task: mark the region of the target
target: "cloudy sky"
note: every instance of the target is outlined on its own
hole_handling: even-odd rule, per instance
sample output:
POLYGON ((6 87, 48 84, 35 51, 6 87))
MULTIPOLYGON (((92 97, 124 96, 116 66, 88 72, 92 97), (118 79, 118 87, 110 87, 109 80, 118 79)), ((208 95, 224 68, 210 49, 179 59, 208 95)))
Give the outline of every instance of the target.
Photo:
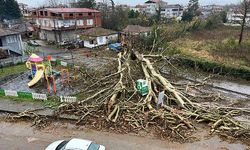
MULTIPOLYGON (((237 3, 241 0, 200 0, 200 2, 202 5, 211 4, 222 4, 220 5, 227 4, 237 3)), ((45 3, 46 0, 16 0, 19 2, 25 3, 29 5, 34 7, 36 6, 40 6, 45 3)), ((127 4, 132 5, 141 4, 146 1, 144 0, 114 0, 116 4, 127 4)), ((170 4, 177 4, 175 3, 183 4, 183 5, 187 4, 189 0, 164 0, 170 4)))

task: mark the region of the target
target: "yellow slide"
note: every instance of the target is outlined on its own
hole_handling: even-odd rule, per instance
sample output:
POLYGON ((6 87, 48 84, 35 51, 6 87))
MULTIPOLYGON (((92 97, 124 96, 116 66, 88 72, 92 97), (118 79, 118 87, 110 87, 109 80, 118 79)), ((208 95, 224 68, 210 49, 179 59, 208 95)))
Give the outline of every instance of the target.
POLYGON ((42 78, 44 71, 43 69, 39 69, 41 70, 37 70, 35 75, 33 79, 28 83, 29 88, 30 87, 34 85, 42 78))

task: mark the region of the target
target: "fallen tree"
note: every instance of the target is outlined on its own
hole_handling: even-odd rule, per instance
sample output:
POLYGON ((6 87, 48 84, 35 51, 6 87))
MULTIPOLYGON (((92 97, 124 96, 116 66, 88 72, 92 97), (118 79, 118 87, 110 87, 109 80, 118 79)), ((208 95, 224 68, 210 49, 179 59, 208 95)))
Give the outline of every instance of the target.
POLYGON ((131 50, 125 50, 117 55, 117 67, 115 73, 112 66, 109 70, 92 76, 91 82, 87 83, 87 87, 81 92, 81 96, 79 102, 68 104, 62 104, 56 112, 56 115, 68 114, 80 117, 76 124, 82 125, 81 124, 89 125, 97 129, 111 129, 121 132, 137 132, 141 130, 147 131, 153 128, 161 137, 167 137, 171 136, 175 138, 179 137, 184 140, 186 140, 187 134, 195 129, 195 123, 205 122, 211 125, 211 133, 216 132, 222 132, 234 136, 243 136, 250 137, 249 127, 233 119, 233 116, 241 111, 220 111, 213 108, 209 109, 206 107, 192 101, 192 95, 180 90, 176 88, 163 76, 159 72, 154 66, 153 61, 157 57, 148 55, 145 57, 137 51, 131 50), (135 82, 138 79, 146 79, 149 87, 149 91, 147 96, 143 97, 136 91, 135 82), (159 89, 163 89, 165 92, 165 104, 160 108, 157 107, 159 89))

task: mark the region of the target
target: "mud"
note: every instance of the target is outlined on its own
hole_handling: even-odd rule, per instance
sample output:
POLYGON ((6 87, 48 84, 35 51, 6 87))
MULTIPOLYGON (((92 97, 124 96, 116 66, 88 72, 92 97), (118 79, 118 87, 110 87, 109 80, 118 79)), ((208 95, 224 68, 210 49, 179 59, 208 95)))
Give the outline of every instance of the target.
POLYGON ((87 129, 83 127, 76 126, 68 123, 55 123, 42 130, 37 130, 31 127, 29 123, 23 122, 15 124, 13 123, 7 123, 2 121, 0 124, 0 143, 1 149, 16 150, 44 150, 48 144, 56 140, 64 139, 77 138, 81 138, 91 140, 103 145, 105 145, 108 150, 137 150, 141 149, 146 150, 185 150, 192 150, 196 149, 201 150, 246 150, 247 146, 237 142, 230 143, 228 142, 222 141, 219 137, 215 136, 207 138, 200 134, 201 141, 190 143, 185 143, 183 144, 160 140, 150 137, 140 137, 128 134, 124 135, 105 132, 95 131, 87 129))

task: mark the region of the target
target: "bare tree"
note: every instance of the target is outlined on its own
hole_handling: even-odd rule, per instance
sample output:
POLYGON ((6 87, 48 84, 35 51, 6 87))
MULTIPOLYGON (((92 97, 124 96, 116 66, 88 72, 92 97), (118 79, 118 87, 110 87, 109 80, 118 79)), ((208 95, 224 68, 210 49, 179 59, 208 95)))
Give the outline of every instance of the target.
POLYGON ((242 20, 241 25, 241 30, 239 38, 239 46, 242 42, 243 38, 244 29, 246 25, 246 20, 247 16, 250 11, 250 0, 243 0, 241 5, 242 9, 241 7, 242 20))

